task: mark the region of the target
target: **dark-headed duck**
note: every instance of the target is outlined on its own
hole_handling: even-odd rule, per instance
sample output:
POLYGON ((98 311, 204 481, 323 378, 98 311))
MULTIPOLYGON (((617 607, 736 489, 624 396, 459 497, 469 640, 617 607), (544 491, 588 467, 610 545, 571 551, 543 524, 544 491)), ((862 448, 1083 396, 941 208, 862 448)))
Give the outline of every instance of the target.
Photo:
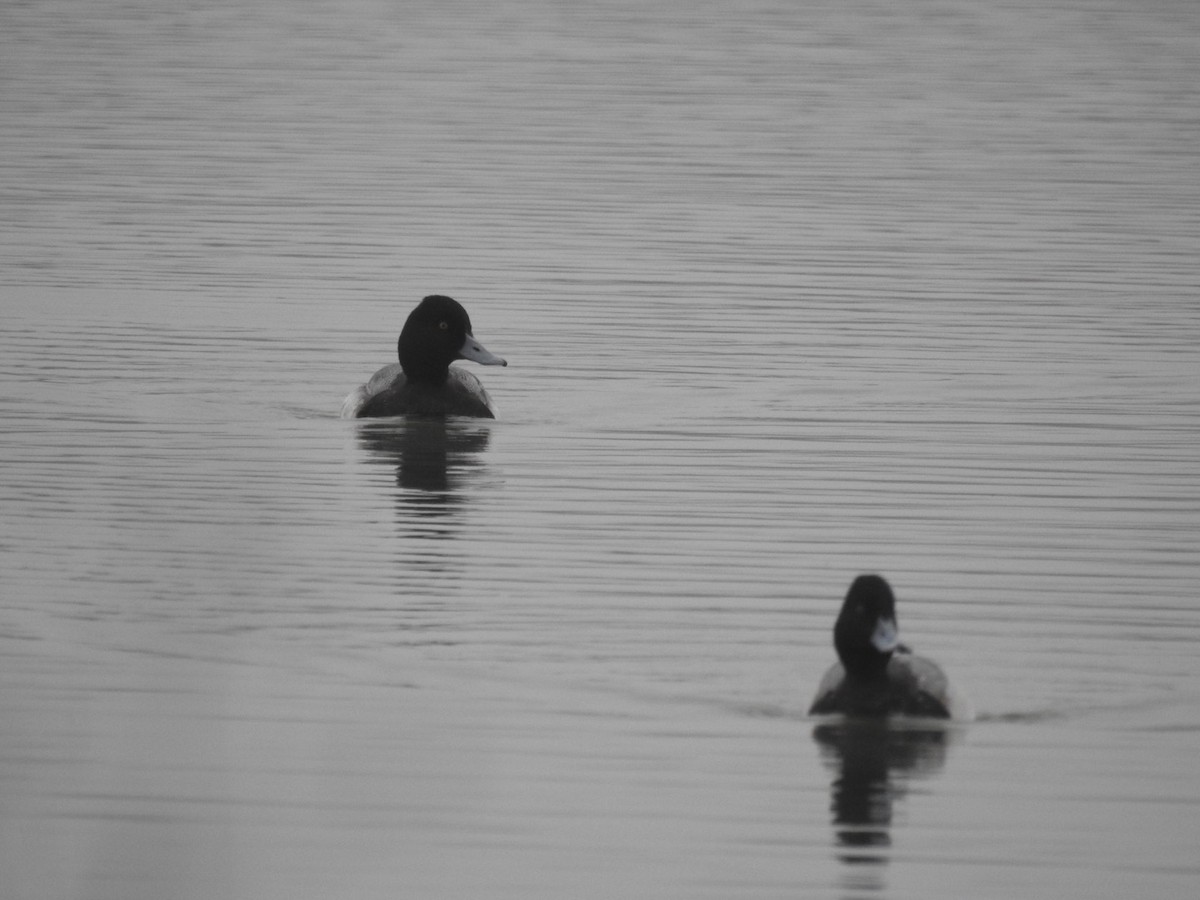
POLYGON ((463 358, 484 365, 507 366, 506 361, 490 352, 474 338, 468 314, 458 302, 447 296, 432 295, 424 298, 409 316, 398 339, 399 362, 381 368, 369 380, 345 398, 341 413, 344 418, 414 415, 435 416, 457 415, 481 418, 496 418, 496 409, 477 376, 449 364, 463 358))
POLYGON ((935 662, 915 655, 900 642, 895 609, 895 598, 886 580, 878 575, 861 575, 851 584, 834 627, 834 643, 840 662, 833 665, 822 680, 809 711, 809 715, 842 714, 847 716, 876 718, 897 715, 938 718, 969 718, 964 701, 951 690, 947 676, 935 662))

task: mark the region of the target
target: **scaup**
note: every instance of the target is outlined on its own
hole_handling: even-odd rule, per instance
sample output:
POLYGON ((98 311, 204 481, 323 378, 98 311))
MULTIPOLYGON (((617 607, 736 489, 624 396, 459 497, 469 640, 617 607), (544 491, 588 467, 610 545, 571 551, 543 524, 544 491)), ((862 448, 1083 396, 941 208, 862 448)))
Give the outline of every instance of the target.
POLYGON ((834 643, 840 662, 833 665, 822 680, 809 711, 810 715, 835 714, 874 718, 898 715, 938 718, 959 718, 967 716, 962 700, 952 692, 946 675, 936 663, 915 655, 899 641, 894 595, 887 581, 878 575, 860 575, 852 582, 834 627, 834 643))
POLYGON ((424 298, 408 317, 397 342, 399 361, 379 369, 370 380, 345 398, 340 415, 345 418, 415 415, 437 416, 456 415, 483 418, 496 418, 496 409, 479 379, 470 373, 450 365, 454 360, 465 359, 484 365, 507 366, 506 361, 488 351, 474 336, 469 316, 459 303, 448 296, 432 295, 424 298))

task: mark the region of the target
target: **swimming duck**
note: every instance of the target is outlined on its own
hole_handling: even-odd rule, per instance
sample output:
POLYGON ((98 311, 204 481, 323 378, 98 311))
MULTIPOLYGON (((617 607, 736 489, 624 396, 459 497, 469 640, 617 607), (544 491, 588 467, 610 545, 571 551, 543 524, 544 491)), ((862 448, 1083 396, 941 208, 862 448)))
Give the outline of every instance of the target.
POLYGON ((490 352, 474 338, 470 318, 462 305, 448 296, 432 295, 424 298, 410 314, 400 334, 397 345, 399 361, 379 369, 369 381, 348 395, 343 402, 341 416, 346 418, 412 415, 435 416, 457 415, 481 418, 496 418, 496 407, 476 375, 450 365, 454 360, 465 359, 484 365, 507 366, 506 361, 490 352))
POLYGON ((857 717, 882 717, 894 715, 940 718, 958 717, 952 710, 961 705, 952 692, 946 675, 935 662, 915 655, 900 642, 895 610, 895 598, 887 581, 878 575, 860 575, 852 582, 834 627, 834 643, 840 662, 833 665, 822 679, 809 711, 809 715, 840 714, 857 717))

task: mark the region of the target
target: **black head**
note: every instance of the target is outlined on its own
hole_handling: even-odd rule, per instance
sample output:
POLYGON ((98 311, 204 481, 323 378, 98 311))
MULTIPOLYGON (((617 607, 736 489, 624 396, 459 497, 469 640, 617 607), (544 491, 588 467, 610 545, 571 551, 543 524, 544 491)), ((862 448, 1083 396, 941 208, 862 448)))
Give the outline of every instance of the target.
POLYGON ((894 596, 887 582, 879 575, 859 575, 851 585, 834 628, 834 643, 839 657, 849 676, 870 677, 882 677, 893 652, 899 645, 894 596))
POLYGON ((484 364, 505 365, 504 361, 491 355, 474 340, 469 315, 458 302, 447 296, 432 295, 424 298, 408 317, 398 341, 399 360, 408 381, 414 383, 442 384, 446 379, 450 363, 457 359, 468 358, 484 364))

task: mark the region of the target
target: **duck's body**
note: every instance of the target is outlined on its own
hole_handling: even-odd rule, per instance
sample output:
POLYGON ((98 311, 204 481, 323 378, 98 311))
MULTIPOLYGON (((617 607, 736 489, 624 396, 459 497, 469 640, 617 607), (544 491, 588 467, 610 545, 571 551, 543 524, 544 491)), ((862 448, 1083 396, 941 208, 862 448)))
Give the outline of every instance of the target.
POLYGON ((342 406, 342 417, 346 418, 412 415, 431 416, 459 415, 481 418, 496 418, 496 408, 489 394, 475 375, 459 368, 451 367, 444 382, 438 385, 409 382, 400 364, 395 362, 378 370, 369 381, 347 396, 342 406))
POLYGON ((490 353, 474 338, 469 317, 461 305, 449 297, 433 295, 424 299, 411 313, 400 335, 397 346, 400 361, 381 368, 369 380, 347 396, 342 405, 341 415, 346 418, 400 416, 404 415, 437 416, 457 415, 480 418, 496 418, 496 408, 481 382, 472 374, 450 366, 454 360, 468 359, 484 365, 507 366, 505 360, 490 353))
POLYGON ((893 654, 886 667, 884 678, 879 680, 848 677, 843 663, 835 663, 824 676, 809 711, 809 715, 840 714, 857 717, 872 718, 900 715, 949 719, 952 715, 948 702, 949 682, 944 672, 936 663, 900 648, 893 654))
POLYGON ((834 629, 834 643, 840 660, 823 677, 809 711, 810 715, 839 714, 856 717, 878 718, 896 715, 938 718, 957 718, 964 714, 962 701, 956 697, 943 670, 933 661, 917 656, 899 642, 894 597, 886 580, 874 574, 857 577, 848 592, 834 629))

